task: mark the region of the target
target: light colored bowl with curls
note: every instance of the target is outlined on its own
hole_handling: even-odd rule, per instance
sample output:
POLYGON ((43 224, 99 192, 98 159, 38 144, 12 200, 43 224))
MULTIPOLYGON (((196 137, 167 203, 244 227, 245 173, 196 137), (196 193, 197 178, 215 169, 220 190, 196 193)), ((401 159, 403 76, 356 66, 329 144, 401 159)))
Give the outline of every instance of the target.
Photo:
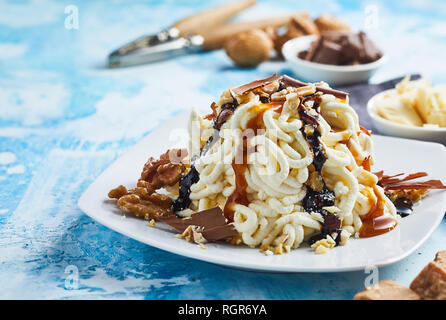
POLYGON ((379 93, 372 97, 368 102, 367 107, 367 111, 379 133, 386 135, 419 140, 442 143, 442 144, 446 145, 446 128, 426 127, 413 126, 397 123, 386 119, 379 115, 377 111, 377 103, 381 100, 382 96, 396 89, 391 89, 379 93))

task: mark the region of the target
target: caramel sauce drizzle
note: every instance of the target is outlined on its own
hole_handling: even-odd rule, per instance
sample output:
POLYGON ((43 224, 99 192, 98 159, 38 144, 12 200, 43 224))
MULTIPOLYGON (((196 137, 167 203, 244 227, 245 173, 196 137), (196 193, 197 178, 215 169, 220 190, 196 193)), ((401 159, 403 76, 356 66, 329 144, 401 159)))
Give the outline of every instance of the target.
POLYGON ((365 216, 361 217, 362 223, 363 223, 359 231, 359 236, 362 238, 371 237, 383 234, 388 232, 394 229, 398 224, 395 218, 390 216, 384 216, 385 199, 383 199, 377 190, 376 186, 374 186, 374 192, 377 198, 377 200, 375 204, 365 216))
MULTIPOLYGON (((248 184, 245 177, 245 173, 247 168, 247 157, 251 152, 255 151, 248 147, 248 137, 244 134, 243 140, 232 163, 232 167, 235 173, 235 189, 226 201, 223 211, 224 215, 228 220, 228 222, 234 222, 234 205, 236 204, 249 205, 249 201, 247 197, 247 191, 248 184), (235 159, 240 159, 240 154, 242 154, 243 163, 236 163, 235 159)), ((256 116, 250 119, 247 124, 247 130, 252 129, 255 135, 257 135, 259 129, 265 129, 263 118, 264 112, 272 108, 277 112, 281 112, 283 104, 282 102, 271 102, 269 103, 263 103, 253 107, 257 112, 256 116)))

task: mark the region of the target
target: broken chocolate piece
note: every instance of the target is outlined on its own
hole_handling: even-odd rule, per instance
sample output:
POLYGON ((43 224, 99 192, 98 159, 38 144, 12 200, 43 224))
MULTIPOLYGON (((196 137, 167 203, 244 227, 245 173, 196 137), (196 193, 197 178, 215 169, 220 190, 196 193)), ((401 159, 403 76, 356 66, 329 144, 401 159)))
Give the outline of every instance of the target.
POLYGON ((375 45, 366 35, 364 32, 360 32, 359 34, 362 44, 362 49, 360 52, 360 62, 363 63, 369 63, 377 60, 382 57, 382 53, 381 52, 375 45))
POLYGON ((238 233, 234 226, 231 224, 225 224, 227 225, 218 226, 206 229, 204 229, 202 233, 204 238, 208 241, 211 242, 226 239, 238 235, 238 233))
POLYGON ((161 221, 165 222, 179 231, 182 232, 190 225, 194 225, 199 226, 205 228, 210 228, 226 224, 226 220, 223 214, 223 211, 218 207, 210 209, 195 213, 190 216, 191 217, 181 219, 175 216, 162 217, 161 221))
POLYGON ((312 43, 310 49, 306 52, 308 52, 304 59, 307 61, 312 61, 315 55, 319 50, 320 46, 321 47, 323 40, 322 36, 321 38, 320 36, 317 40, 312 43))
POLYGON ((215 241, 225 239, 234 236, 238 234, 233 225, 227 224, 226 218, 224 217, 223 212, 219 206, 211 209, 206 210, 192 214, 190 217, 181 219, 176 216, 172 215, 164 217, 160 217, 160 220, 173 227, 182 233, 190 226, 196 226, 201 228, 201 232, 204 238, 208 241, 215 241))
POLYGON ((341 57, 343 53, 342 50, 342 46, 333 42, 325 41, 327 40, 322 40, 318 50, 314 54, 310 61, 325 64, 337 65, 341 61, 341 57))

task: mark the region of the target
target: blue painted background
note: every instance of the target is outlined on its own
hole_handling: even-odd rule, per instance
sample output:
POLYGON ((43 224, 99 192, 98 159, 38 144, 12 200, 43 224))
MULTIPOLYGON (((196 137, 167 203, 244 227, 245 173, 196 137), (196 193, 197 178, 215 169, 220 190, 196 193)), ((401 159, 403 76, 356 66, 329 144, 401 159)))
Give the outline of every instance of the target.
MULTIPOLYGON (((174 60, 140 67, 115 70, 105 69, 105 57, 112 49, 138 36, 156 31, 197 10, 223 3, 223 1, 24 1, 0 1, 0 298, 55 298, 216 299, 351 299, 355 292, 364 288, 365 272, 356 272, 329 274, 272 274, 237 271, 173 255, 137 242, 101 226, 82 213, 76 205, 79 196, 100 173, 130 146, 175 114, 193 106, 208 106, 227 86, 243 83, 278 72, 288 72, 283 62, 268 62, 253 70, 235 69, 222 51, 184 57, 174 60), (73 3, 79 9, 79 30, 65 29, 65 7, 73 3), (73 289, 71 279, 77 269, 79 281, 77 289, 73 289)), ((376 38, 389 56, 390 62, 375 75, 372 81, 376 82, 417 71, 435 83, 446 82, 444 55, 446 51, 446 1, 334 1, 314 0, 310 1, 260 1, 259 5, 242 14, 240 18, 255 18, 297 10, 307 10, 315 17, 326 11, 342 17, 357 29, 364 29, 376 38), (378 8, 378 19, 369 20, 378 8)), ((379 270, 379 279, 391 279, 407 285, 418 272, 446 242, 446 220, 419 250, 403 261, 379 270)))

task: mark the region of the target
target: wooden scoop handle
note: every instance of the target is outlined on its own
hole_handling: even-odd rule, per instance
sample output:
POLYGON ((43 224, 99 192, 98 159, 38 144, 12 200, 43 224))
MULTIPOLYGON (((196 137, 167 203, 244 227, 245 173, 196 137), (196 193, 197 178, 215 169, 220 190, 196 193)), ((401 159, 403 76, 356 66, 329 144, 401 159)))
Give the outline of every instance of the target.
POLYGON ((186 36, 194 34, 202 34, 207 30, 209 30, 224 23, 229 19, 233 17, 245 9, 256 4, 256 0, 242 0, 207 10, 180 20, 172 26, 179 30, 180 36, 186 36))
POLYGON ((273 18, 251 21, 236 23, 227 24, 208 31, 203 33, 202 34, 204 38, 204 42, 203 46, 205 50, 212 50, 222 48, 226 40, 234 36, 238 33, 252 29, 256 28, 263 29, 270 27, 277 28, 286 25, 293 15, 289 15, 281 16, 273 18))

